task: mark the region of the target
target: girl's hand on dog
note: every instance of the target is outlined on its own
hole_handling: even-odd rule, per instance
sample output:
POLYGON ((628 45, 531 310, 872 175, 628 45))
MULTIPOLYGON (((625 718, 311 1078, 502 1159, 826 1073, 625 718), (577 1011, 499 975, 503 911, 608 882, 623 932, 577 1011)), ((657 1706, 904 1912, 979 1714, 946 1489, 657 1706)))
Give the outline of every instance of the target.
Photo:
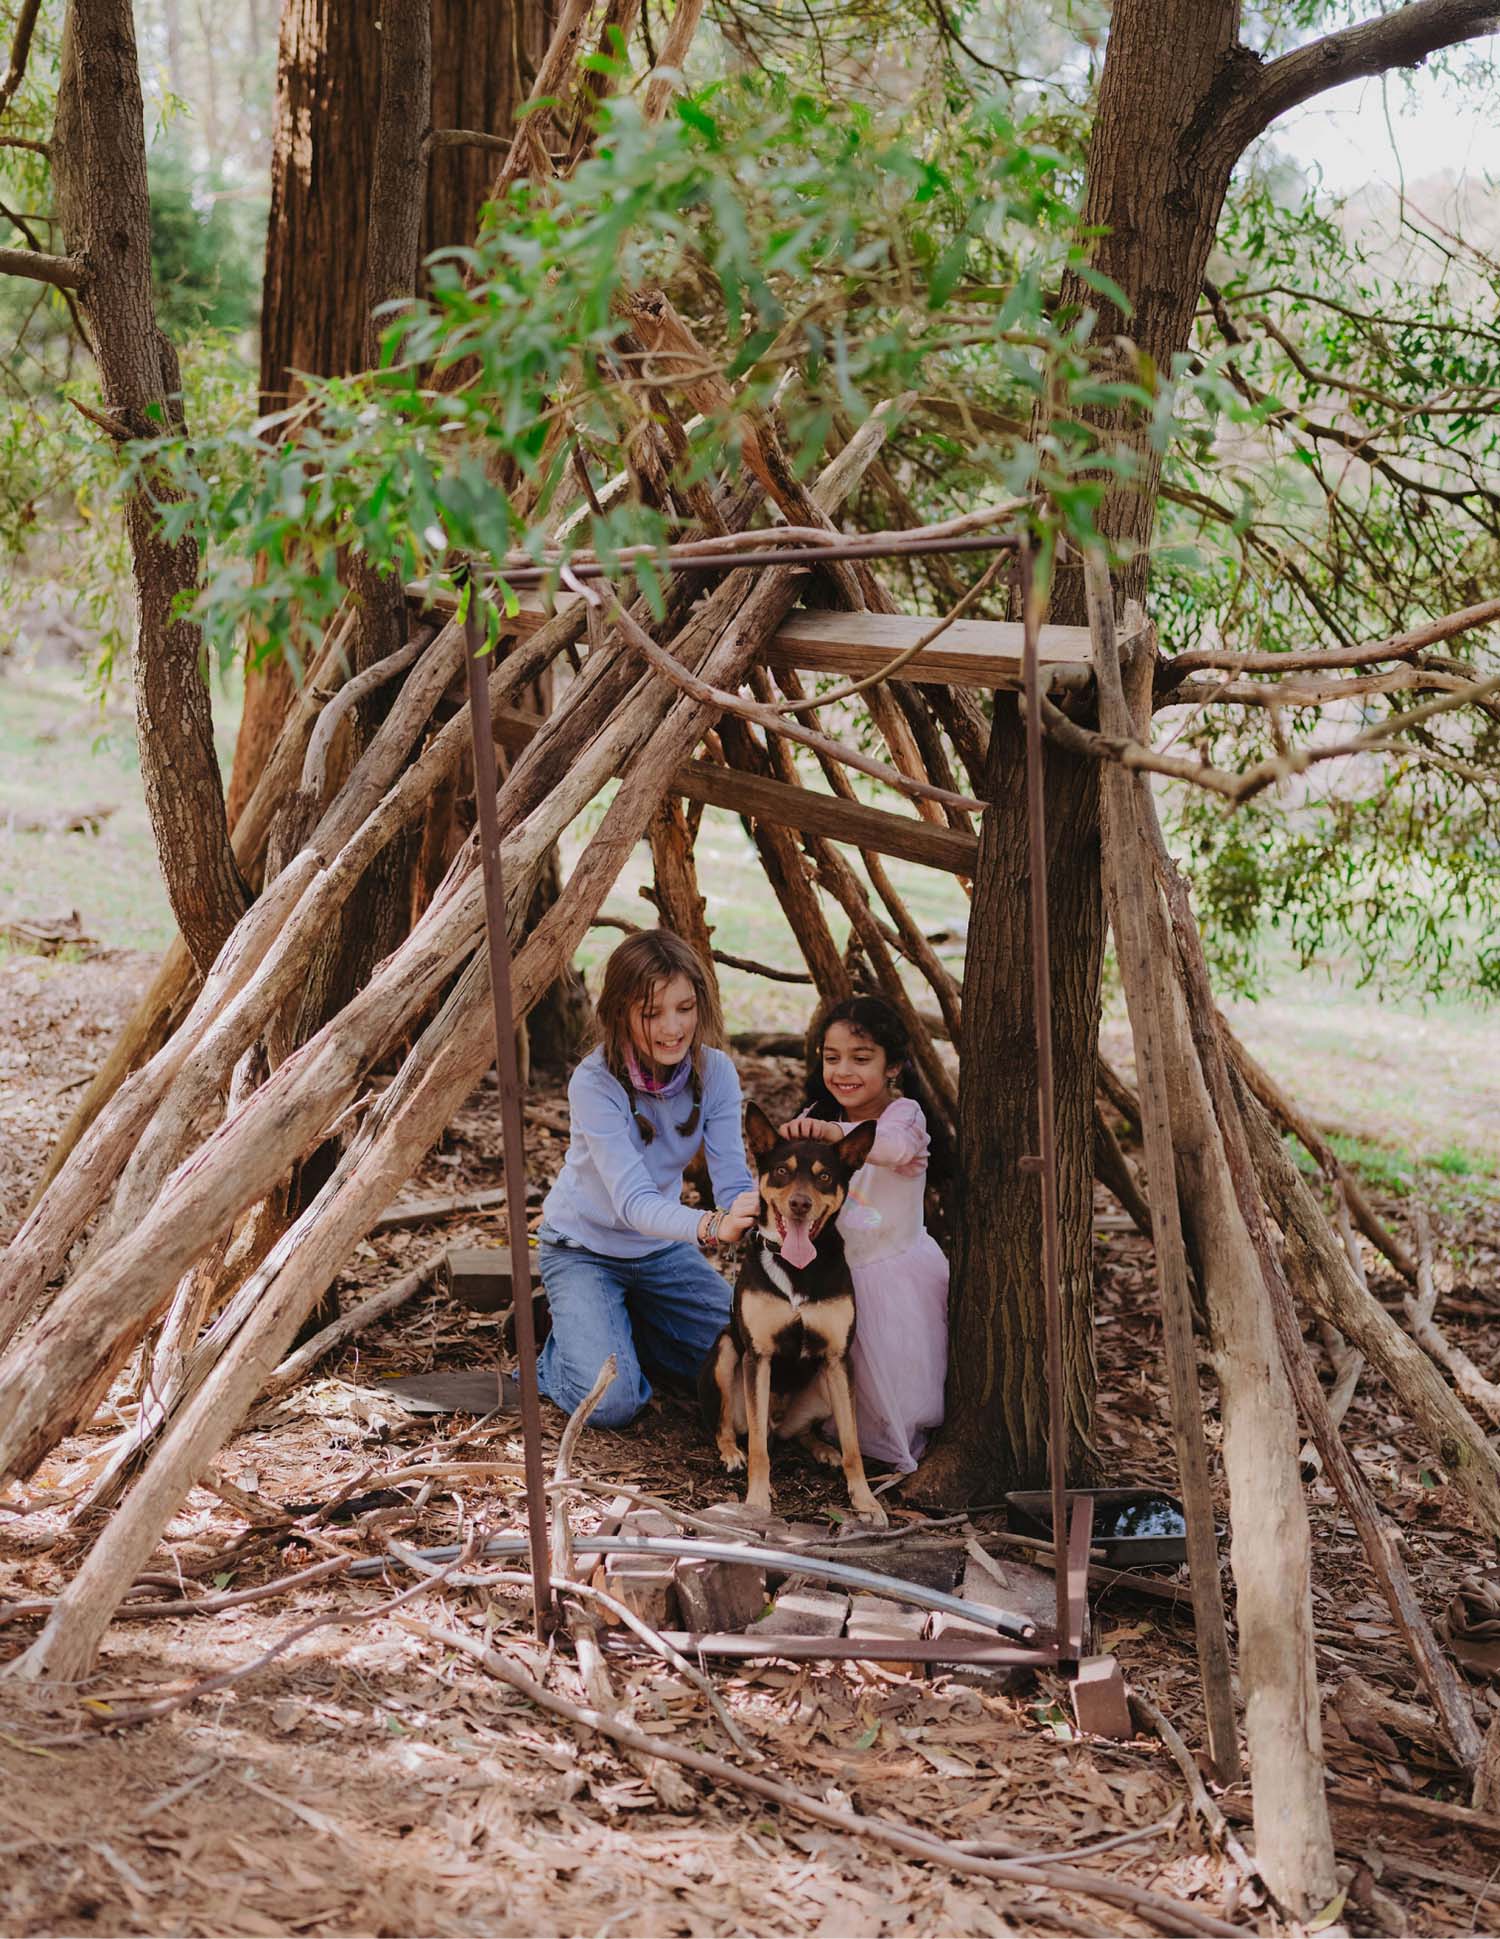
POLYGON ((782 1138, 793 1141, 803 1140, 840 1141, 844 1134, 841 1124, 803 1115, 780 1126, 779 1134, 782 1138))
POLYGON ((720 1243, 727 1245, 735 1243, 755 1224, 759 1214, 760 1198, 757 1191, 747 1191, 736 1198, 721 1222, 719 1230, 720 1243))

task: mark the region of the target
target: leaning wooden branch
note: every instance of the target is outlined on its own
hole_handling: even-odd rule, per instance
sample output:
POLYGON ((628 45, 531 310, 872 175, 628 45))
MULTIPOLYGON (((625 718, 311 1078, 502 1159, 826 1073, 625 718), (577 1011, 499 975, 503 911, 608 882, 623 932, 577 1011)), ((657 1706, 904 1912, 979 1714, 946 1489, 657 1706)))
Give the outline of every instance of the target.
POLYGON ((414 1299, 433 1279, 447 1250, 446 1245, 429 1254, 419 1265, 341 1315, 281 1362, 265 1383, 264 1394, 271 1399, 290 1391, 325 1357, 414 1299))
POLYGON ((82 288, 85 279, 83 265, 72 256, 61 256, 42 252, 2 248, 0 252, 0 274, 14 275, 62 289, 82 288))
POLYGON ((1189 1019, 1220 1124, 1235 1191, 1260 1262, 1286 1370, 1326 1470, 1358 1532, 1370 1565, 1465 1771, 1473 1775, 1484 1746, 1465 1691, 1419 1603, 1393 1533, 1382 1516, 1365 1476, 1342 1440, 1304 1343, 1284 1265, 1273 1246, 1243 1116, 1213 1003, 1201 943, 1189 909, 1186 886, 1169 857, 1153 812, 1148 823, 1160 883, 1168 904, 1188 1001, 1189 1019))
MULTIPOLYGON (((1141 867, 1136 782, 1122 768, 1111 766, 1104 775, 1102 798, 1105 889, 1135 1045, 1173 1433, 1184 1505, 1197 1646, 1212 1758, 1221 1783, 1233 1783, 1239 1775, 1239 1755, 1214 1507, 1193 1336, 1190 1282, 1176 1177, 1164 1005, 1167 1001, 1154 884, 1141 867)), ((1090 620, 1095 642, 1101 718, 1112 731, 1128 730, 1131 718, 1113 627, 1112 595, 1103 568, 1091 567, 1088 578, 1090 620)))
MULTIPOLYGON (((1143 999, 1130 1005, 1142 1090, 1143 1129, 1157 1119, 1171 1181, 1159 1184, 1156 1164, 1148 1180, 1160 1249, 1171 1203, 1179 1197, 1207 1309, 1221 1394, 1222 1456, 1230 1493, 1231 1555, 1258 1859, 1270 1889, 1299 1919, 1321 1910, 1335 1894, 1336 1876, 1317 1711, 1309 1520, 1297 1463, 1296 1415, 1246 1218, 1231 1181, 1225 1146, 1190 1019, 1190 1000, 1174 970, 1172 936, 1157 888, 1148 844, 1155 814, 1150 790, 1119 768, 1105 770, 1105 855, 1118 943, 1126 987, 1143 999), (1144 1081, 1152 1068, 1160 1072, 1167 1118, 1148 1104, 1144 1081)), ((1122 681, 1108 572, 1097 554, 1084 567, 1104 723, 1116 734, 1133 724, 1122 681)), ((1190 1334, 1174 1389, 1184 1389, 1180 1435, 1189 1427, 1188 1407, 1200 1408, 1190 1334)), ((1192 1562, 1196 1602, 1202 1565, 1192 1562)))
POLYGON ((1289 1270, 1305 1305, 1360 1350, 1389 1385, 1436 1461, 1444 1468, 1488 1537, 1500 1541, 1500 1460, 1481 1429, 1429 1357, 1361 1283, 1313 1193, 1266 1112, 1247 1090, 1242 1100, 1253 1160, 1263 1193, 1284 1236, 1289 1270))

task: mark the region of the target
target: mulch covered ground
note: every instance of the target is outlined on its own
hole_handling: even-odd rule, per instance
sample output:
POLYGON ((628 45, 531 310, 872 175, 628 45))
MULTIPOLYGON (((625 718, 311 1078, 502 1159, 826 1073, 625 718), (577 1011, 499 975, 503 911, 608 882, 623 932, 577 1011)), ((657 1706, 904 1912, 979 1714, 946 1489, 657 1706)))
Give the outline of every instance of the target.
MULTIPOLYGON (((429 1592, 398 1612, 381 1611, 413 1578, 393 1569, 386 1580, 334 1580, 210 1616, 116 1623, 90 1686, 53 1702, 0 1680, 0 1926, 5 1932, 278 1933, 981 1934, 1050 1929, 1060 1906, 1080 1930, 1145 1931, 1130 1915, 1094 1902, 946 1874, 700 1780, 691 1813, 665 1811, 640 1773, 607 1743, 542 1714, 471 1661, 402 1626, 407 1616, 488 1640, 565 1694, 583 1700, 570 1652, 533 1644, 524 1592, 507 1586, 429 1592), (111 1712, 247 1665, 312 1618, 338 1611, 363 1621, 317 1628, 260 1669, 142 1726, 111 1727, 111 1712)), ((1208 1847, 1177 1768, 1155 1740, 1079 1741, 1063 1686, 1048 1677, 1010 1693, 878 1668, 769 1664, 714 1671, 723 1703, 765 1771, 815 1796, 956 1840, 1003 1839, 1261 1925, 1230 1861, 1208 1847)), ((156 1595, 233 1593, 340 1554, 380 1555, 391 1538, 423 1547, 520 1526, 519 1443, 511 1422, 464 1442, 470 1423, 413 1419, 380 1392, 387 1376, 432 1367, 494 1365, 497 1328, 431 1291, 247 1424, 215 1467, 233 1497, 195 1490, 151 1565, 156 1595), (451 1460, 494 1462, 494 1473, 399 1483, 397 1501, 290 1530, 276 1511, 381 1489, 384 1475, 451 1460)), ((1351 1672, 1388 1694, 1420 1703, 1406 1657, 1330 1489, 1312 1484, 1321 1662, 1335 1817, 1352 1927, 1441 1933, 1499 1930, 1500 1822, 1452 1824, 1440 1814, 1462 1789, 1440 1752, 1370 1726, 1336 1696, 1351 1672)), ((1101 1448, 1113 1479, 1169 1483, 1172 1467, 1149 1248, 1112 1230, 1101 1239, 1098 1314, 1101 1448)), ((5 1237, 73 1080, 99 1056, 131 978, 102 989, 97 1003, 54 981, 44 1030, 16 960, 0 965, 0 1125, 18 1127, 29 1088, 33 1143, 7 1151, 5 1237)), ((1377 1381, 1365 1381, 1346 1428, 1401 1535, 1429 1612, 1486 1569, 1482 1545, 1377 1381)), ((46 1596, 73 1572, 89 1534, 68 1520, 118 1432, 108 1408, 27 1483, 24 1514, 0 1518, 0 1601, 46 1596)), ((665 1396, 629 1432, 585 1435, 576 1470, 602 1487, 625 1484, 698 1509, 731 1494, 693 1412, 665 1396)), ((1095 1606, 1096 1639, 1196 1746, 1202 1739, 1190 1621, 1179 1605, 1110 1593, 1095 1606)), ((647 1733, 738 1759, 700 1693, 676 1673, 634 1656, 615 1667, 630 1719, 647 1733)), ((411 1197, 452 1195, 499 1182, 495 1093, 486 1083, 411 1186, 411 1197)), ((450 1243, 498 1244, 504 1226, 487 1214, 378 1235, 351 1258, 341 1291, 348 1302, 450 1243)), ((1466 1223, 1464 1280, 1443 1302, 1443 1323, 1487 1368, 1495 1359, 1498 1234, 1478 1212, 1466 1223)), ((842 1508, 839 1479, 786 1457, 776 1477, 781 1512, 811 1520, 842 1508)), ((530 1116, 532 1175, 548 1179, 563 1154, 561 1093, 542 1088, 530 1116)), ((795 1098, 795 1066, 747 1059, 745 1087, 774 1111, 795 1098)), ((21 1621, 0 1628, 0 1656, 35 1633, 21 1621)), ((1223 1800, 1238 1822, 1249 1793, 1223 1800)))

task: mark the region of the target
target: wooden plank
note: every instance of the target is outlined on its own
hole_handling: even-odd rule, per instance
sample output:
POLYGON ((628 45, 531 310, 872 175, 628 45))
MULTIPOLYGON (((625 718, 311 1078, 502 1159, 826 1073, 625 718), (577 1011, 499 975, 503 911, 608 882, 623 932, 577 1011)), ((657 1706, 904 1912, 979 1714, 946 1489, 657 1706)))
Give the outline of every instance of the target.
MULTIPOLYGON (((883 671, 898 654, 915 644, 935 623, 930 617, 800 609, 790 614, 775 636, 767 657, 772 666, 860 679, 883 671)), ((901 678, 916 682, 991 690, 1021 688, 1022 627, 1015 623, 959 619, 901 671, 901 678)), ((1086 675, 1092 671, 1092 650, 1088 628, 1045 625, 1041 630, 1039 648, 1041 665, 1074 668, 1086 675)), ((539 628, 547 614, 538 594, 520 594, 520 610, 512 625, 522 639, 539 628)), ((410 586, 407 595, 417 607, 446 615, 455 609, 454 595, 410 586)), ((557 609, 566 610, 579 596, 565 592, 558 596, 557 609)))
MULTIPOLYGON (((775 635, 768 658, 773 666, 859 679, 881 672, 898 653, 908 649, 933 628, 932 617, 800 610, 791 613, 775 635)), ((1017 623, 959 619, 900 672, 907 681, 985 689, 1020 689, 1023 630, 1017 623)), ((1085 672, 1091 668, 1092 652, 1087 628, 1044 625, 1039 636, 1041 665, 1074 666, 1085 672)))
MULTIPOLYGON (((808 789, 695 760, 681 768, 674 780, 674 791, 694 800, 771 824, 819 834, 827 838, 957 875, 972 876, 977 864, 978 840, 966 833, 808 789)), ((496 737, 512 751, 524 747, 540 725, 539 717, 507 708, 496 715, 496 737)))
POLYGON ((958 875, 973 877, 977 864, 978 840, 967 833, 828 795, 695 760, 678 772, 675 789, 692 800, 728 809, 766 823, 788 827, 958 875))

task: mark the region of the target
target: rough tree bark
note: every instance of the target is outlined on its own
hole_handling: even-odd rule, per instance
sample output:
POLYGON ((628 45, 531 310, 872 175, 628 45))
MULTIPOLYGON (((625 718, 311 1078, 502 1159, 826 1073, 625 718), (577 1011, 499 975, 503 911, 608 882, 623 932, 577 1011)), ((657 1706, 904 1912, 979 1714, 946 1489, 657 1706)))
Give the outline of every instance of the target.
MULTIPOLYGON (((1233 169, 1249 144, 1287 109, 1351 78, 1414 62, 1483 30, 1495 9, 1481 0, 1419 0, 1268 62, 1238 43, 1240 0, 1115 0, 1087 160, 1083 224, 1098 237, 1091 259, 1125 294, 1132 308, 1124 317, 1078 277, 1064 278, 1062 307, 1097 311, 1096 341, 1129 338, 1151 368, 1164 373, 1187 347, 1202 281, 1233 169)), ((1038 1194, 1033 1183, 1019 1190, 1013 1163, 1033 1135, 1020 1098, 1033 1084, 1026 1037, 1019 1032, 1019 965, 1025 961, 1025 818, 995 809, 986 817, 970 932, 970 961, 965 1003, 969 1108, 963 1115, 962 1246, 955 1262, 947 1429, 910 1489, 918 1498, 953 1503, 1006 1477, 1037 1474, 1042 1398, 1006 1405, 1001 1397, 1021 1379, 1036 1381, 1042 1361, 985 1361, 977 1357, 1025 1349, 1038 1336, 1034 1265, 1040 1254, 1038 1194), (999 1433, 1023 1436, 1014 1447, 995 1445, 999 1433)), ((1065 906, 1088 904, 1089 916, 1076 934, 1062 921, 1054 927, 1054 969, 1060 992, 1098 975, 1097 791, 1080 779, 1070 805, 1061 756, 1048 755, 1054 896, 1065 906)), ((1119 582, 1121 600, 1143 597, 1161 461, 1136 415, 1123 410, 1100 428, 1135 454, 1136 479, 1109 492, 1098 522, 1103 533, 1130 554, 1119 582)), ((1087 1151, 1061 1146, 1060 1213, 1071 1338, 1088 1337, 1087 1151)), ((1092 1411, 1092 1365, 1086 1352, 1069 1355, 1068 1412, 1076 1435, 1092 1411)), ((1087 622, 1081 573, 1063 572, 1055 589, 1052 618, 1067 625, 1087 622)), ((1092 1071, 1094 1047, 1072 1037, 1070 1003, 1055 1005, 1059 1072, 1076 1046, 1079 1074, 1092 1071)))
MULTIPOLYGON (((1040 1187, 1020 1164, 1036 1147, 1036 1063, 1031 985, 1023 722, 1014 696, 997 696, 985 793, 991 803, 981 831, 964 986, 965 1049, 960 1068, 958 1181, 946 1429, 910 1487, 919 1499, 945 1503, 990 1498, 1010 1487, 1040 1485, 1046 1479, 1047 1427, 1044 1314, 1040 1286, 1040 1187)), ((1077 1479, 1090 1466, 1095 1369, 1092 1333, 1092 1208, 1094 1071, 1104 927, 1099 872, 1098 780, 1088 765, 1049 747, 1045 753, 1050 932, 1052 937, 1061 1285, 1070 1473, 1077 1479)))
MULTIPOLYGON (((71 5, 66 18, 56 124, 51 149, 59 218, 71 254, 83 268, 80 295, 94 338, 106 414, 127 438, 147 438, 182 428, 180 381, 175 354, 156 324, 150 271, 150 213, 142 98, 130 0, 97 0, 89 6, 71 5)), ((158 532, 144 489, 134 490, 126 507, 138 608, 133 661, 139 752, 148 811, 172 910, 200 972, 206 970, 248 903, 248 892, 231 851, 199 628, 174 616, 174 602, 197 585, 200 560, 194 540, 168 544, 158 532)))
MULTIPOLYGON (((261 322, 260 408, 263 415, 285 407, 300 392, 296 373, 329 376, 351 373, 363 364, 371 298, 367 293, 367 236, 380 95, 381 37, 363 0, 286 0, 281 19, 272 157, 272 187, 261 322)), ((429 126, 506 136, 542 50, 552 10, 548 0, 432 0, 431 107, 417 115, 419 139, 429 126)), ((471 241, 494 168, 492 154, 480 147, 442 145, 430 153, 421 206, 420 254, 471 241)), ((290 667, 278 654, 247 670, 246 696, 229 793, 231 821, 253 789, 285 715, 293 685, 290 667)))

